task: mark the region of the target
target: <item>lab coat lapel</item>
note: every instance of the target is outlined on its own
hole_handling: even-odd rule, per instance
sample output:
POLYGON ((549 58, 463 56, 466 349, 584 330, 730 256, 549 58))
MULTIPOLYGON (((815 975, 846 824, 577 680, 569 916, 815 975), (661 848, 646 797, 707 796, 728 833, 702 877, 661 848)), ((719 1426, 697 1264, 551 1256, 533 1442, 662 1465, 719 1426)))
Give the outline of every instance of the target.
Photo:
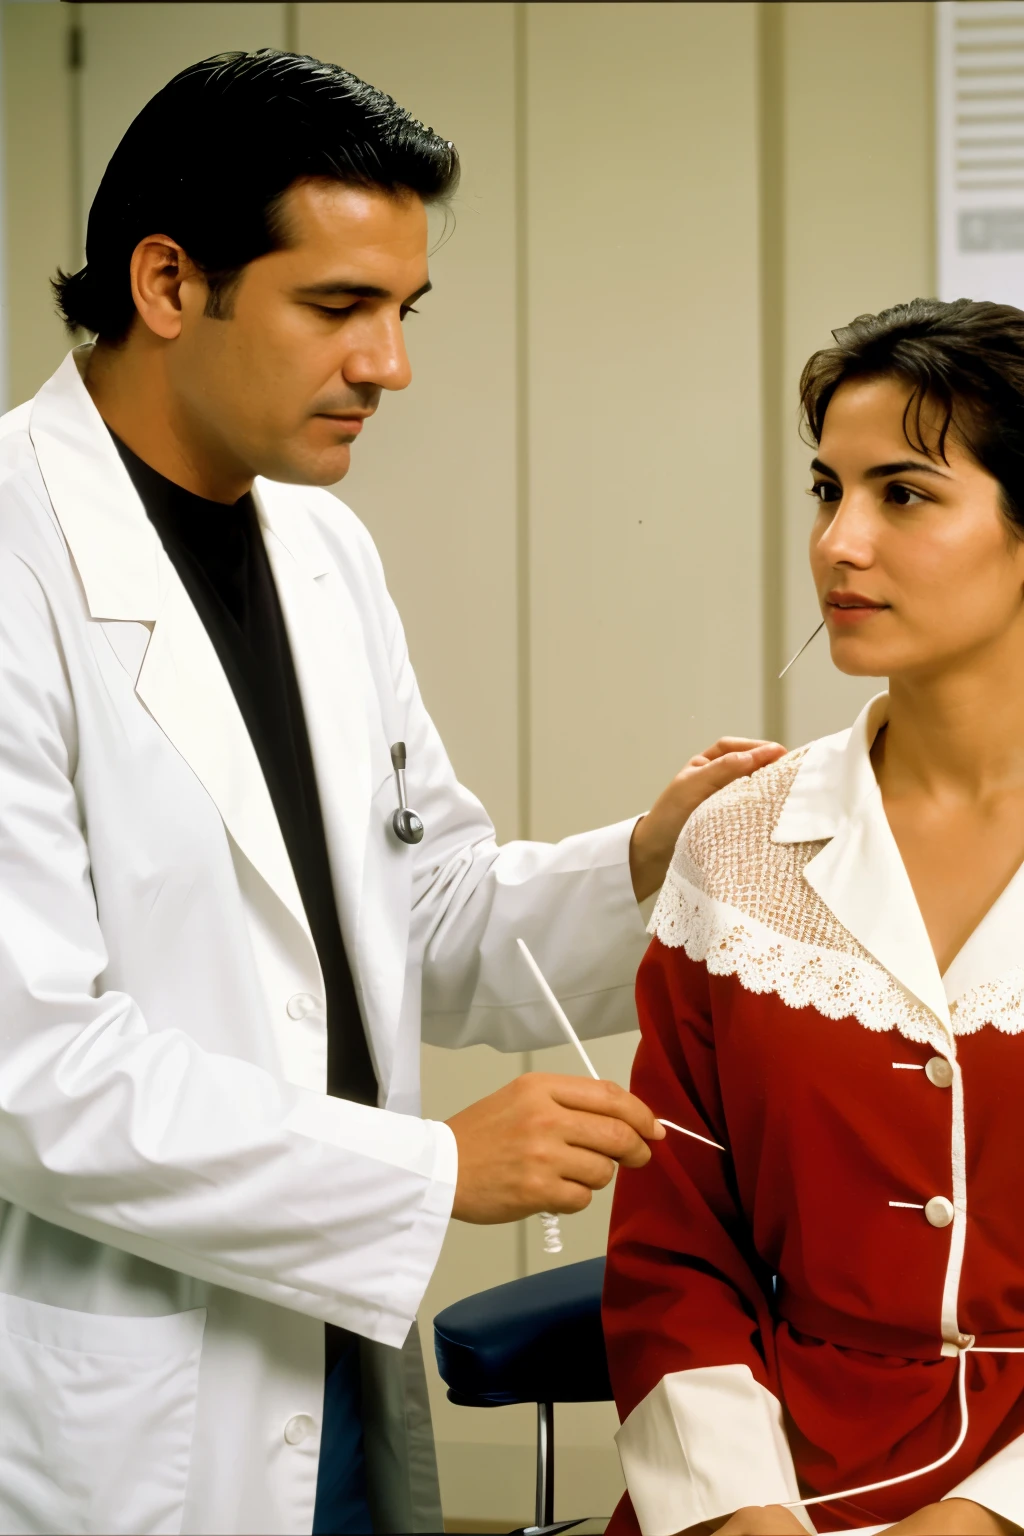
POLYGON ((135 685, 138 697, 211 795, 233 840, 309 937, 309 929, 272 801, 247 730, 211 640, 160 543, 109 434, 78 373, 89 348, 73 352, 34 400, 29 430, 52 507, 78 571, 92 620, 153 622, 153 629, 135 685))
POLYGON ((887 696, 872 699, 848 734, 813 743, 799 771, 772 838, 776 843, 828 839, 819 853, 808 862, 802 874, 843 926, 903 987, 934 1013, 948 1033, 951 1027, 947 998, 928 934, 913 889, 884 812, 881 796, 870 760, 870 747, 886 715, 887 696))
POLYGON ((286 507, 268 482, 258 482, 256 493, 266 545, 288 633, 311 746, 341 926, 348 954, 354 957, 357 951, 371 793, 370 729, 377 700, 367 665, 359 620, 347 588, 329 558, 308 515, 292 501, 286 507))
POLYGON ((393 1021, 399 1017, 404 986, 409 930, 407 919, 410 850, 397 843, 384 823, 376 827, 372 848, 369 839, 375 791, 393 779, 378 687, 371 672, 362 620, 338 560, 328 551, 311 514, 272 484, 258 480, 255 490, 268 552, 286 622, 309 733, 341 927, 380 1082, 386 1094, 391 1079, 394 1045, 393 1021))
POLYGON ((308 923, 276 814, 252 741, 214 647, 197 612, 169 561, 165 573, 165 593, 136 684, 138 697, 211 795, 231 837, 309 937, 308 923))

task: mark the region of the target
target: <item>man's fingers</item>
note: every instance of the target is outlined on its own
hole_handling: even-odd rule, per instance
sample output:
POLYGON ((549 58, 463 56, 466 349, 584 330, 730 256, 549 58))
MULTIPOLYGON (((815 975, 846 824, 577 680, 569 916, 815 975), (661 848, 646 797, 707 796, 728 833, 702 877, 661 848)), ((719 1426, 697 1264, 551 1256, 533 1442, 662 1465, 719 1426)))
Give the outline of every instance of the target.
POLYGON ((583 1078, 551 1076, 546 1085, 556 1103, 567 1109, 583 1111, 591 1115, 623 1122, 646 1141, 663 1139, 666 1133, 650 1109, 639 1099, 613 1082, 583 1078))
MULTIPOLYGON (((706 746, 705 750, 696 756, 703 757, 710 762, 714 762, 715 757, 725 757, 727 753, 745 753, 755 746, 778 746, 778 742, 768 742, 757 736, 720 736, 713 746, 706 746)), ((787 749, 783 745, 782 752, 787 749)))
POLYGON ((702 780, 708 787, 708 793, 724 787, 739 777, 746 776, 784 755, 785 749, 775 744, 763 743, 748 749, 731 752, 710 761, 706 767, 696 770, 702 780))
POLYGON ((640 1168, 651 1157, 646 1141, 663 1139, 665 1132, 646 1105, 614 1083, 552 1074, 527 1074, 451 1117, 447 1122, 455 1137, 459 1157, 453 1216, 478 1223, 517 1219, 538 1211, 576 1211, 588 1204, 592 1190, 606 1187, 619 1164, 640 1168))
POLYGON ((563 1179, 557 1185, 546 1201, 546 1209, 555 1214, 577 1214, 589 1206, 593 1198, 592 1189, 584 1184, 563 1179))
POLYGON ((630 1167, 642 1167, 650 1160, 650 1149, 647 1141, 623 1120, 575 1110, 568 1119, 565 1131, 566 1143, 575 1147, 584 1148, 630 1167))
POLYGON ((579 1145, 565 1146, 557 1171, 559 1179, 593 1190, 603 1189, 610 1183, 616 1173, 617 1163, 613 1157, 605 1156, 579 1145))

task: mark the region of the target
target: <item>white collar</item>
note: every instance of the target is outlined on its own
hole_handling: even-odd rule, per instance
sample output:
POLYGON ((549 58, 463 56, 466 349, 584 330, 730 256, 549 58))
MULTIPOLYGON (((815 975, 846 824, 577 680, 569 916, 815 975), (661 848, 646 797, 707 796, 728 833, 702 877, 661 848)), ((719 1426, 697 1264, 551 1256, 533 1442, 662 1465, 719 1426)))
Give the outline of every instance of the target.
POLYGON ((878 733, 888 718, 889 695, 883 691, 865 705, 851 728, 814 741, 808 746, 773 833, 771 842, 785 844, 819 840, 833 837, 844 820, 857 814, 877 792, 878 786, 870 759, 870 750, 878 733))
POLYGON ((889 694, 883 693, 870 700, 849 730, 810 743, 771 837, 773 842, 782 844, 827 840, 824 848, 805 866, 804 877, 852 935, 906 988, 949 1026, 949 1003, 978 986, 1016 970, 1021 965, 1021 934, 1024 929, 1024 865, 1015 875, 941 977, 918 904, 889 825, 870 758, 871 746, 888 717, 889 694))

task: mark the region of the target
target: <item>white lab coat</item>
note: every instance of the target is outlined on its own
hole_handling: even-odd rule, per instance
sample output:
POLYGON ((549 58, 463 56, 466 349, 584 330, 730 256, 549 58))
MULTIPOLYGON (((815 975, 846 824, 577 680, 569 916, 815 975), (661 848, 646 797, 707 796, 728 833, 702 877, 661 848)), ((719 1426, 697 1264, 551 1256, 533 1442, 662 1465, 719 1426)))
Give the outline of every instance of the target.
POLYGON ((341 921, 381 1087, 380 1110, 327 1097, 322 977, 292 870, 258 763, 219 661, 80 379, 81 348, 29 403, 3 419, 0 445, 0 1530, 26 1532, 309 1532, 319 1449, 325 1319, 357 1332, 397 1361, 445 1235, 456 1172, 455 1140, 445 1125, 419 1119, 419 1038, 452 1046, 484 1041, 508 1051, 555 1043, 513 939, 524 936, 586 1035, 633 1027, 632 980, 646 939, 627 875, 630 822, 551 845, 497 845, 484 809, 457 781, 422 701, 372 541, 351 512, 327 493, 257 481, 256 497, 305 705, 341 921), (427 826, 418 849, 400 844, 389 827, 396 800, 388 744, 408 742, 410 798, 427 826))

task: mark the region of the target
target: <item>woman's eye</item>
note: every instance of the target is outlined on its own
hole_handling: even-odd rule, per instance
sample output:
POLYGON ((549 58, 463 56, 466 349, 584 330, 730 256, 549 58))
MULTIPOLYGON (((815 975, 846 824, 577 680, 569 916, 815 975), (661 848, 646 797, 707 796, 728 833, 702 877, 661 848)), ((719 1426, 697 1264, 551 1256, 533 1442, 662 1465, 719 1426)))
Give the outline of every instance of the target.
POLYGON ((922 494, 910 487, 902 484, 894 483, 886 487, 886 499, 897 506, 908 506, 924 503, 928 499, 922 494))
POLYGON ((824 505, 833 503, 841 499, 842 492, 840 487, 832 482, 826 481, 816 481, 807 493, 824 505))

